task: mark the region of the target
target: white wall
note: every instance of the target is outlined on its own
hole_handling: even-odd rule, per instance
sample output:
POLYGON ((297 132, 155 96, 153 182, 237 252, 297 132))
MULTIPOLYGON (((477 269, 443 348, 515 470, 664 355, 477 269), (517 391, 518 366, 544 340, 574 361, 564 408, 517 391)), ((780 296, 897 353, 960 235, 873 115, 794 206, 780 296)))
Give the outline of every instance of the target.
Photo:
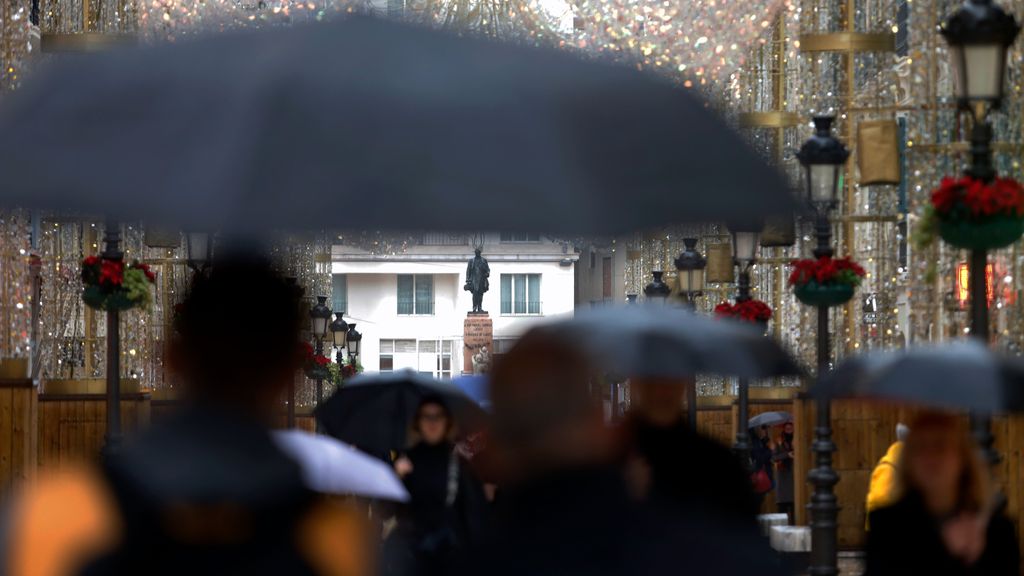
MULTIPOLYGON (((365 371, 379 370, 380 339, 455 340, 453 363, 455 373, 460 372, 462 364, 461 351, 464 321, 472 306, 472 295, 464 290, 466 266, 472 254, 466 246, 454 254, 432 255, 421 252, 403 257, 372 258, 365 255, 345 254, 336 249, 332 270, 334 274, 347 274, 347 322, 355 322, 363 336, 360 359, 365 371), (397 310, 397 274, 434 274, 434 314, 429 316, 398 315, 397 310)), ((575 298, 575 274, 573 264, 558 247, 547 254, 537 253, 528 256, 522 252, 539 249, 537 245, 503 245, 501 251, 486 245, 483 256, 488 259, 491 271, 489 291, 484 295, 483 306, 493 320, 495 338, 518 338, 531 327, 554 317, 564 317, 572 314, 575 298), (503 316, 500 312, 501 277, 502 273, 527 274, 541 274, 541 316, 503 316)))

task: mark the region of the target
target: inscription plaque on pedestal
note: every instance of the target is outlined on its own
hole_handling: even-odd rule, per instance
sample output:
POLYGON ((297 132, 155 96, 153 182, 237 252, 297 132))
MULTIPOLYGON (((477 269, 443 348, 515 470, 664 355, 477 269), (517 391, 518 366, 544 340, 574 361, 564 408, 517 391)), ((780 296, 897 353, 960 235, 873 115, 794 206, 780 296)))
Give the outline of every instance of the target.
POLYGON ((491 355, 493 351, 493 324, 487 313, 469 313, 464 323, 463 374, 482 374, 489 371, 491 364, 491 355))

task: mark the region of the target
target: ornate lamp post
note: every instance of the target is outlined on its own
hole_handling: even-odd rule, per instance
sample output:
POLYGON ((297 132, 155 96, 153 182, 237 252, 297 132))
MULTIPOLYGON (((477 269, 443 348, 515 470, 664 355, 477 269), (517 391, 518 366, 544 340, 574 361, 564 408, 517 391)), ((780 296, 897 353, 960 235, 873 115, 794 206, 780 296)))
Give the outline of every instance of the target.
POLYGON ((636 305, 638 302, 638 295, 636 294, 627 294, 626 297, 628 306, 629 305, 636 305))
POLYGON ((653 280, 648 285, 644 287, 644 294, 649 303, 660 305, 664 306, 671 292, 671 288, 662 280, 663 275, 663 271, 652 271, 653 280))
MULTIPOLYGON (((988 120, 989 111, 1000 107, 1004 89, 1007 51, 1021 29, 1014 17, 990 0, 968 0, 944 23, 941 32, 949 46, 955 77, 954 86, 959 108, 971 112, 973 121, 970 139, 971 164, 964 170, 966 175, 990 183, 997 175, 992 162, 991 144, 993 137, 992 127, 988 120)), ((971 300, 971 335, 988 345, 989 335, 986 277, 987 250, 975 248, 971 250, 969 271, 971 300)), ((971 414, 972 429, 989 462, 994 464, 999 458, 994 449, 989 416, 971 414)))
POLYGON ((691 310, 696 310, 696 297, 703 293, 705 285, 705 269, 708 261, 696 250, 697 238, 684 238, 685 249, 675 260, 680 295, 684 298, 685 305, 691 310))
POLYGON ((356 323, 348 323, 349 328, 347 338, 347 348, 349 357, 352 362, 356 362, 360 353, 360 345, 363 335, 356 330, 356 323))
MULTIPOLYGON (((738 276, 736 302, 739 303, 751 300, 750 289, 750 269, 756 261, 757 250, 760 242, 761 226, 756 226, 746 229, 734 225, 731 230, 733 255, 734 262, 739 270, 738 276)), ((748 430, 749 408, 749 379, 739 378, 737 389, 737 413, 736 436, 733 448, 738 460, 745 465, 749 464, 750 447, 748 430)))
MULTIPOLYGON (((107 424, 103 453, 105 457, 113 456, 119 451, 121 442, 120 387, 120 326, 119 321, 120 311, 112 309, 107 311, 107 336, 106 401, 107 424)), ((123 262, 123 255, 120 248, 120 224, 116 220, 108 219, 105 224, 104 239, 104 250, 100 256, 105 260, 123 262)))
MULTIPOLYGON (((811 512, 812 546, 809 573, 815 576, 829 576, 838 574, 837 559, 837 522, 838 508, 834 488, 838 481, 838 476, 832 467, 832 453, 836 450, 832 439, 830 403, 827 399, 819 399, 816 406, 817 422, 812 449, 816 456, 816 467, 809 473, 809 480, 815 487, 809 508, 811 512)), ((842 168, 850 153, 841 142, 830 133, 834 117, 828 116, 814 117, 816 133, 803 144, 797 156, 805 171, 806 199, 816 213, 815 229, 817 245, 813 252, 816 258, 830 257, 834 254, 831 244, 831 225, 828 212, 837 206, 842 168)), ((829 311, 826 305, 818 305, 817 364, 819 376, 829 369, 829 311)))
POLYGON ((186 239, 187 261, 188 266, 197 274, 204 272, 209 265, 212 258, 212 253, 213 245, 210 234, 205 232, 193 232, 185 233, 186 239))
POLYGON ((347 340, 349 329, 349 325, 343 320, 343 316, 340 312, 335 315, 335 320, 331 322, 329 328, 332 334, 333 342, 336 352, 336 361, 339 366, 343 365, 344 355, 344 351, 347 345, 347 340))
MULTIPOLYGON (((326 305, 327 296, 318 296, 316 304, 310 309, 309 314, 311 322, 311 333, 315 342, 315 354, 319 356, 323 354, 323 341, 327 334, 332 311, 326 305)), ((318 406, 322 403, 323 395, 323 376, 318 372, 316 379, 316 401, 318 406)))

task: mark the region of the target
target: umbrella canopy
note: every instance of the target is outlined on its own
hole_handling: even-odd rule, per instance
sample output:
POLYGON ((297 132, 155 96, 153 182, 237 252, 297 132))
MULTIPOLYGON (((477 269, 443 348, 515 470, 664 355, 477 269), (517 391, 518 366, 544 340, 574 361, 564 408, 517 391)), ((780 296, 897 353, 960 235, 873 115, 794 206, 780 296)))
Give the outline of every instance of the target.
POLYGON ((918 346, 898 351, 871 353, 857 356, 842 363, 820 380, 813 390, 815 394, 833 398, 865 398, 905 402, 946 409, 988 412, 1024 411, 1024 364, 1021 360, 1000 355, 978 342, 968 340, 939 345, 918 346))
POLYGON ((599 365, 621 376, 641 377, 684 378, 704 373, 756 378, 800 374, 801 370, 793 358, 774 341, 749 325, 697 315, 681 309, 655 305, 640 306, 618 306, 583 312, 570 320, 549 325, 548 329, 565 331, 565 336, 581 343, 599 365))
POLYGON ((408 492, 393 470, 381 461, 363 453, 331 437, 311 434, 300 430, 278 430, 273 433, 273 439, 279 448, 299 464, 307 487, 317 492, 328 494, 353 495, 369 498, 405 502, 409 499, 408 492))
POLYGON ((523 230, 553 233, 615 233, 686 221, 729 220, 792 212, 795 206, 783 176, 764 162, 701 99, 659 78, 620 66, 584 61, 570 54, 463 37, 366 17, 352 17, 334 22, 255 32, 223 34, 171 45, 82 56, 41 71, 0 106, 0 173, 5 174, 0 205, 97 213, 208 230, 228 228, 259 232, 271 228, 315 229, 338 226, 338 214, 325 206, 342 206, 359 212, 358 225, 367 229, 523 230))
POLYGON ((773 411, 759 414, 749 419, 748 424, 749 429, 758 428, 762 426, 774 426, 794 421, 790 413, 781 411, 773 411))
POLYGON ((485 410, 490 410, 491 405, 490 402, 489 379, 485 376, 481 375, 470 375, 457 377, 452 379, 452 383, 480 405, 485 410))
POLYGON ((422 399, 426 397, 439 397, 451 412, 461 433, 479 431, 488 417, 477 404, 454 385, 439 381, 410 370, 357 376, 339 389, 322 405, 316 409, 316 415, 326 433, 376 456, 386 457, 393 451, 399 451, 407 447, 411 422, 422 399))

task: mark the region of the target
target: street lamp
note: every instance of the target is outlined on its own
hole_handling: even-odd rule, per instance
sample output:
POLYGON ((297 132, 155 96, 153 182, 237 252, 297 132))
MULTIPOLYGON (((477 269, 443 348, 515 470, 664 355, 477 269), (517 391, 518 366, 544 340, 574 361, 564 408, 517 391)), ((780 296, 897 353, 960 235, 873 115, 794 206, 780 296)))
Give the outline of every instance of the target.
POLYGON ((705 285, 705 269, 708 261, 696 250, 697 238, 683 238, 685 249, 675 260, 680 294, 684 296, 688 309, 695 310, 695 298, 703 292, 705 285))
POLYGON ((1009 14, 991 0, 968 0, 945 21, 940 32, 949 46, 955 78, 954 89, 959 105, 962 109, 971 109, 972 105, 984 103, 994 108, 999 108, 1004 91, 1007 51, 1014 41, 1020 29, 1013 15, 1009 14))
POLYGON ((664 305, 671 292, 671 288, 663 281, 663 271, 652 271, 653 280, 644 288, 644 295, 649 302, 660 305, 664 305))
MULTIPOLYGON (((739 303, 751 300, 750 291, 751 287, 750 276, 751 267, 756 261, 757 251, 760 241, 760 233, 762 226, 758 225, 746 226, 732 225, 730 229, 732 240, 733 259, 739 270, 738 276, 736 302, 739 303)), ((748 466, 750 462, 749 458, 750 448, 747 422, 749 417, 749 380, 745 378, 739 378, 737 389, 737 412, 736 435, 733 450, 742 465, 748 466)))
MULTIPOLYGON (((812 450, 815 454, 816 467, 807 475, 814 488, 810 508, 811 514, 812 542, 810 574, 837 575, 837 525, 838 507, 834 487, 838 482, 838 476, 832 467, 832 454, 836 448, 832 440, 830 401, 819 395, 816 407, 817 416, 816 435, 812 450)), ((831 129, 835 117, 819 116, 814 118, 815 134, 803 144, 796 156, 805 169, 806 200, 816 211, 815 228, 817 243, 813 253, 816 258, 830 258, 834 253, 831 244, 831 225, 828 212, 837 206, 843 165, 850 154, 843 143, 832 135, 831 129)), ((829 313, 827 305, 819 305, 818 310, 817 351, 818 377, 824 375, 829 365, 829 313)))
MULTIPOLYGON (((974 120, 970 136, 971 163, 964 171, 966 175, 985 182, 991 182, 997 175, 993 166, 991 146, 993 131, 988 119, 988 111, 999 108, 1003 97, 1007 50, 1013 43, 1020 30, 1015 18, 990 0, 967 0, 943 25, 941 32, 949 46, 956 80, 955 91, 959 108, 971 111, 974 120)), ((989 324, 986 281, 987 251, 983 249, 972 249, 969 264, 971 303, 971 335, 987 345, 989 340, 989 324)), ((999 458, 993 448, 993 440, 989 416, 971 413, 971 426, 975 436, 990 463, 995 464, 999 458)))
POLYGON ((353 363, 356 361, 360 353, 360 345, 362 338, 362 334, 356 330, 356 323, 348 323, 349 329, 347 337, 347 344, 348 354, 353 363))
POLYGON ((336 360, 340 367, 343 363, 343 358, 344 350, 347 345, 347 340, 349 329, 349 325, 343 320, 343 316, 340 312, 336 314, 335 320, 331 323, 329 328, 332 334, 334 346, 336 350, 336 360))
MULTIPOLYGON (((311 332, 315 341, 315 353, 318 357, 323 355, 323 342, 328 330, 328 325, 333 312, 326 305, 326 296, 318 296, 316 304, 310 309, 309 314, 311 322, 311 332)), ((316 402, 318 407, 322 403, 323 389, 323 377, 318 369, 316 380, 316 402)))
POLYGON ((205 232, 197 232, 194 231, 185 233, 186 239, 187 264, 195 273, 200 273, 208 267, 212 257, 212 250, 213 248, 210 234, 205 232))

